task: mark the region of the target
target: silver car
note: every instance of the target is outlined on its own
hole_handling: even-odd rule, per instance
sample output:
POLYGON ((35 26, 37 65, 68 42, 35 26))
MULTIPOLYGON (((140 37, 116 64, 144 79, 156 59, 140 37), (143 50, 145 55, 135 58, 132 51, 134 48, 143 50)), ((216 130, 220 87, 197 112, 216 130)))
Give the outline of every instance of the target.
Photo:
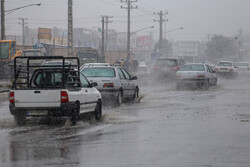
POLYGON ((125 100, 129 100, 133 102, 138 95, 139 91, 139 86, 138 86, 136 81, 137 77, 131 77, 130 75, 124 68, 111 66, 91 66, 87 67, 82 67, 81 72, 87 77, 90 82, 96 82, 98 85, 95 87, 101 92, 103 100, 112 100, 115 104, 119 105, 125 100))
POLYGON ((182 66, 178 72, 176 74, 176 87, 178 91, 182 86, 186 86, 188 85, 198 87, 203 87, 206 89, 210 86, 216 85, 217 83, 217 78, 216 74, 209 65, 200 63, 190 63, 182 66))

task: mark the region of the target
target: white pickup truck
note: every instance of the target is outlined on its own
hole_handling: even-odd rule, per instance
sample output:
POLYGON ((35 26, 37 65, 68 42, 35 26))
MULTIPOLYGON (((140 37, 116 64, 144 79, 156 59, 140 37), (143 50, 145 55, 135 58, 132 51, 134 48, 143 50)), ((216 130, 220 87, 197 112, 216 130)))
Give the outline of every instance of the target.
POLYGON ((55 117, 61 117, 68 116, 72 124, 75 125, 81 113, 88 112, 93 112, 97 120, 101 119, 102 113, 102 100, 100 92, 94 87, 97 83, 90 83, 86 78, 79 70, 79 59, 75 57, 67 58, 60 56, 27 56, 25 57, 17 57, 14 61, 14 80, 12 88, 10 92, 9 106, 10 112, 14 115, 17 125, 23 125, 26 121, 26 117, 36 117, 40 116, 55 117), (61 62, 61 64, 56 63, 55 65, 51 64, 47 65, 32 65, 32 61, 38 61, 42 59, 47 61, 52 60, 56 60, 61 62), (76 62, 76 65, 72 64, 66 65, 65 61, 70 59, 76 62))

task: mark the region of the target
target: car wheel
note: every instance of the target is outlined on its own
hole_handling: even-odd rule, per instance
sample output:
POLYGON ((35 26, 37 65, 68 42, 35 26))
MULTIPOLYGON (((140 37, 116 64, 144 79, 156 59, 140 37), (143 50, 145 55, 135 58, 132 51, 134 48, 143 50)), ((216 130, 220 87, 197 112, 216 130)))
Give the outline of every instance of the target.
POLYGON ((102 104, 101 100, 98 100, 97 104, 96 105, 94 113, 96 120, 98 120, 99 121, 102 117, 102 104))
POLYGON ((139 98, 139 88, 140 87, 136 86, 135 94, 135 98, 139 98))
POLYGON ((137 91, 135 90, 134 94, 129 100, 130 103, 133 104, 134 104, 135 100, 137 96, 137 91))
POLYGON ((119 106, 122 104, 122 94, 123 93, 119 92, 117 97, 116 100, 116 105, 119 106))
POLYGON ((203 86, 203 87, 206 91, 209 87, 209 80, 205 80, 207 81, 204 81, 203 86))
POLYGON ((18 113, 14 114, 15 121, 16 125, 21 126, 21 125, 25 125, 26 121, 26 112, 25 111, 21 111, 18 113))
POLYGON ((217 84, 217 77, 215 80, 214 86, 218 85, 217 84))
POLYGON ((80 109, 79 103, 75 103, 74 108, 72 112, 70 117, 70 121, 73 126, 75 125, 79 117, 80 109))

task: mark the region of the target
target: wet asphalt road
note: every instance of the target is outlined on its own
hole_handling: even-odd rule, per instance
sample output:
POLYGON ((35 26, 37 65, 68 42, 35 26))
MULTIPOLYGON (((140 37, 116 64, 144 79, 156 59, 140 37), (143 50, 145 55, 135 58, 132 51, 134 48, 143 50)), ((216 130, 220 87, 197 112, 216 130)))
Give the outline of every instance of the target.
POLYGON ((113 108, 105 107, 103 119, 100 123, 89 118, 79 122, 73 128, 67 121, 65 125, 51 124, 49 125, 40 120, 33 119, 29 121, 27 125, 20 127, 15 126, 13 117, 9 114, 8 107, 8 102, 0 102, 0 167, 41 167, 45 166, 54 167, 69 167, 73 166, 86 167, 151 167, 155 166, 160 167, 167 167, 165 166, 178 167, 182 166, 189 167, 211 167, 215 166, 224 167, 250 167, 250 161, 250 75, 246 76, 241 76, 235 80, 219 79, 217 87, 211 87, 208 91, 200 90, 186 90, 176 91, 174 85, 166 86, 158 85, 154 87, 150 86, 144 86, 141 90, 142 101, 133 105, 123 105, 118 108, 113 108))

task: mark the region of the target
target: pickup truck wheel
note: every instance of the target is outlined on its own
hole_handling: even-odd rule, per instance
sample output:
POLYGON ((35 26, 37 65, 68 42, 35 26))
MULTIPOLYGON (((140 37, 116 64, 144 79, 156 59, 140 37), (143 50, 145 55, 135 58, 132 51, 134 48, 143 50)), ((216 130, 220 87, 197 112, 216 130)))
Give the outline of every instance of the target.
POLYGON ((96 105, 94 113, 96 120, 98 120, 99 121, 102 117, 102 104, 101 100, 98 100, 97 104, 96 105))
POLYGON ((72 113, 70 117, 70 121, 73 126, 75 125, 79 117, 80 108, 78 103, 75 103, 74 110, 73 109, 72 113))
POLYGON ((26 121, 26 113, 24 111, 20 111, 20 113, 16 114, 14 114, 15 121, 17 125, 25 125, 26 121))

